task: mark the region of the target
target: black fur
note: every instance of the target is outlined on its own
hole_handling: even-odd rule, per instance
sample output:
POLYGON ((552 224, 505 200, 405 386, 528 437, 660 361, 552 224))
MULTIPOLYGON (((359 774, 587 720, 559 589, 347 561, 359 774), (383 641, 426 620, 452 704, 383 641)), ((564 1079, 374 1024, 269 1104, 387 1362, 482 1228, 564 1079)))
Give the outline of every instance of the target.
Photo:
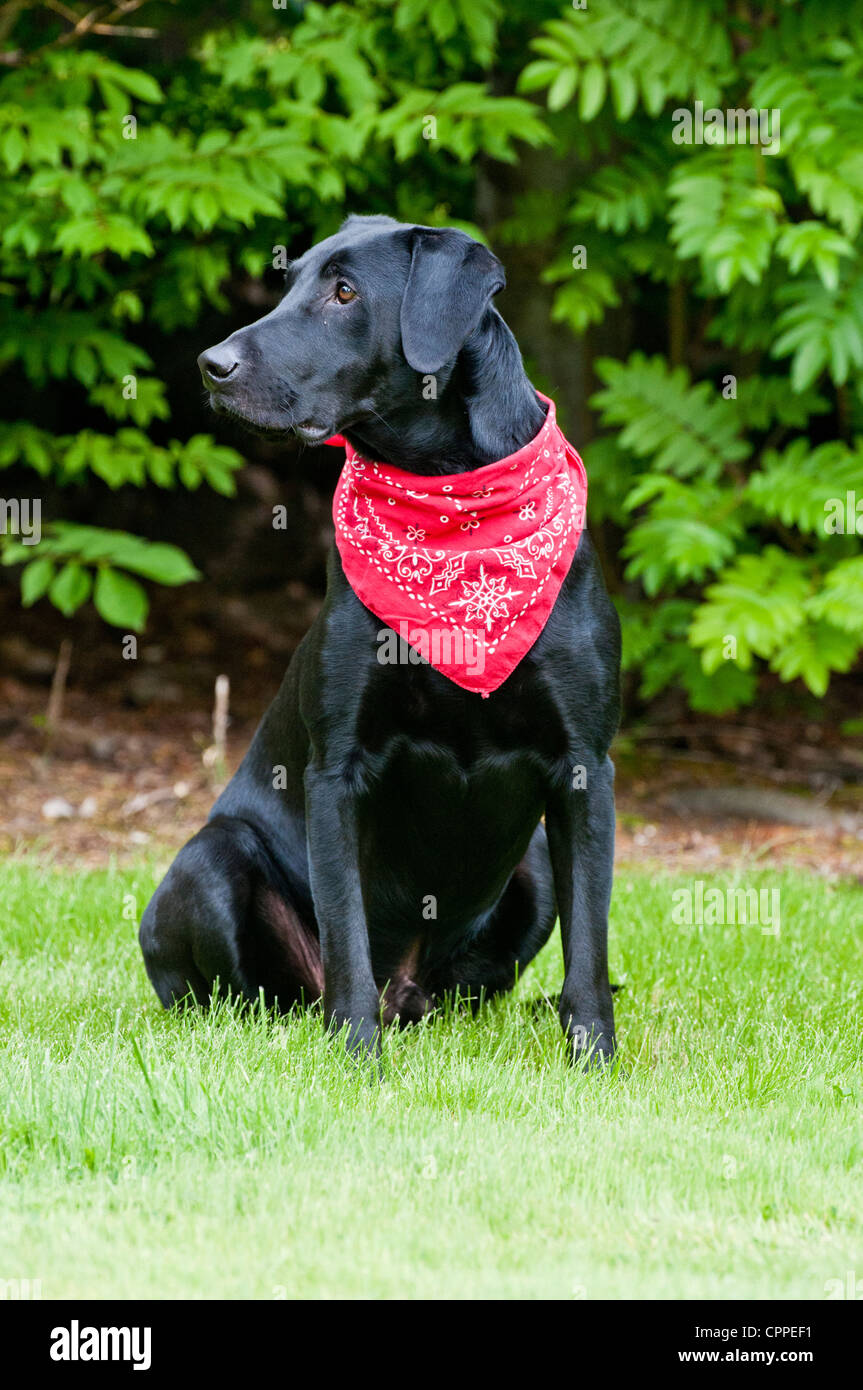
MULTIPOLYGON (((150 979, 166 1007, 190 995, 204 1004, 215 982, 250 1001, 263 994, 283 1007, 322 995, 327 1022, 346 1029, 350 1047, 378 1052, 380 1019, 416 1020, 449 991, 479 999, 507 989, 548 938, 559 913, 566 966, 558 1013, 576 1054, 592 1046, 602 1059, 614 1051, 614 1028, 606 944, 614 839, 613 769, 607 753, 619 718, 619 628, 586 532, 548 622, 532 650, 489 699, 464 691, 428 665, 381 665, 377 659, 380 621, 354 596, 333 548, 323 609, 299 648, 244 760, 202 829, 181 851, 143 916, 140 938, 150 979)), ((493 254, 459 231, 408 226, 383 217, 354 218, 290 267, 286 297, 274 311, 198 359, 214 406, 260 428, 317 441, 340 431, 365 455, 424 475, 469 470, 513 452, 537 434, 545 412, 524 372, 516 341, 489 300, 505 281, 493 254), (422 388, 434 373, 436 398, 422 388)))

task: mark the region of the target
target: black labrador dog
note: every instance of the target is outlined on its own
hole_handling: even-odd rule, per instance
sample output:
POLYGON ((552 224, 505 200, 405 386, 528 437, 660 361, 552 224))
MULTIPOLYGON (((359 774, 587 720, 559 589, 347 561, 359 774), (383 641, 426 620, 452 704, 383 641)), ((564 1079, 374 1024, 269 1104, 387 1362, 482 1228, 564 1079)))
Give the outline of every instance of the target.
MULTIPOLYGON (((488 699, 463 689, 428 664, 382 664, 377 658, 380 621, 353 593, 333 548, 323 609, 299 647, 242 763, 199 833, 181 850, 143 915, 139 937, 149 977, 166 1008, 190 996, 205 1004, 214 986, 250 1001, 263 997, 282 1008, 322 997, 326 1019, 357 1053, 379 1053, 381 1023, 416 1021, 450 993, 478 1000, 509 990, 560 919, 565 969, 558 1011, 574 1057, 608 1060, 614 1049, 613 1005, 607 966, 607 920, 612 880, 614 833, 613 767, 607 753, 619 719, 619 626, 586 532, 541 635, 510 676, 488 699), (432 921, 423 910, 432 897, 438 906, 432 921)), ((423 475, 463 472, 509 456, 536 436, 546 412, 525 373, 516 340, 490 301, 506 281, 498 258, 462 232, 354 216, 289 267, 285 297, 271 313, 202 354, 198 363, 214 407, 257 428, 317 443, 341 431, 364 457, 423 475), (420 388, 428 372, 436 374, 434 399, 420 388)))

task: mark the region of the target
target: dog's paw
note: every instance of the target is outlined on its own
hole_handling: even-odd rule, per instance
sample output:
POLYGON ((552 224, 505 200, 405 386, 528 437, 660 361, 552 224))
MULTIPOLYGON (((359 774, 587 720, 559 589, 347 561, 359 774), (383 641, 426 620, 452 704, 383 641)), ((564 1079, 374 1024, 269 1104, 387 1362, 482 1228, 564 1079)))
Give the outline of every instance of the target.
POLYGON ((564 1025, 572 1063, 583 1070, 603 1071, 608 1069, 614 1060, 616 1053, 616 1042, 613 1027, 605 1024, 598 1020, 592 1020, 588 1023, 577 1023, 568 1018, 564 1025))
POLYGON ((381 1030, 377 1018, 353 1017, 338 1009, 334 1009, 329 1014, 327 1021, 327 1030, 336 1037, 340 1045, 344 1047, 345 1055, 353 1062, 379 1072, 381 1060, 381 1030))
POLYGON ((616 1055, 616 1046, 613 1036, 609 1041, 608 1034, 603 1034, 598 1039, 590 1040, 583 1046, 579 1046, 575 1039, 570 1039, 570 1052, 572 1064, 579 1069, 602 1073, 610 1070, 616 1055))

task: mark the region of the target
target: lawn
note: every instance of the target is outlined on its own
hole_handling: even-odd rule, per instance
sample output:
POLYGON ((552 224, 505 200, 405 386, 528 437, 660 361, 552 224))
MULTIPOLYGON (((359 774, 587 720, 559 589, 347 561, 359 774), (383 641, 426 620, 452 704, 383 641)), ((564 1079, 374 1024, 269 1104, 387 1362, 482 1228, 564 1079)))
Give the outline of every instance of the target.
POLYGON ((153 866, 72 874, 12 859, 0 871, 0 1279, 40 1279, 45 1298, 542 1297, 823 1299, 827 1283, 863 1269, 861 1245, 861 891, 794 873, 745 874, 745 886, 781 889, 781 933, 750 926, 680 926, 673 919, 674 892, 692 881, 623 870, 617 876, 610 950, 623 1066, 613 1075, 580 1074, 568 1068, 556 1016, 542 996, 560 986, 561 964, 557 938, 526 973, 514 995, 471 1018, 459 1012, 385 1039, 385 1079, 371 1085, 322 1034, 319 1015, 239 1017, 230 1007, 183 1019, 163 1014, 143 972, 133 923, 160 875, 153 866))

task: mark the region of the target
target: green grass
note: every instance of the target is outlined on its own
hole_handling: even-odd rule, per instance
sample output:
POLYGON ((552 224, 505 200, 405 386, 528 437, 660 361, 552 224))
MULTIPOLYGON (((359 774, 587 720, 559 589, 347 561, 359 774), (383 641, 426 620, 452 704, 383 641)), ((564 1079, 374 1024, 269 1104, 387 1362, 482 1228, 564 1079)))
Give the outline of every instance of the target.
POLYGON ((612 974, 626 986, 615 998, 624 1069, 612 1076, 578 1074, 567 1066, 555 1013, 531 1002, 560 985, 559 941, 555 938, 509 998, 471 1018, 458 1013, 385 1039, 385 1080, 372 1085, 323 1036, 318 1015, 239 1017, 230 1007, 184 1019, 163 1014, 145 977, 129 913, 142 908, 159 875, 151 869, 70 874, 11 860, 0 869, 0 1277, 41 1279, 43 1297, 320 1297, 823 1298, 826 1281, 863 1269, 860 1239, 860 984, 861 892, 792 874, 745 875, 745 885, 781 888, 782 930, 778 938, 751 926, 679 927, 672 920, 672 891, 691 881, 624 871, 618 874, 612 920, 612 974))

